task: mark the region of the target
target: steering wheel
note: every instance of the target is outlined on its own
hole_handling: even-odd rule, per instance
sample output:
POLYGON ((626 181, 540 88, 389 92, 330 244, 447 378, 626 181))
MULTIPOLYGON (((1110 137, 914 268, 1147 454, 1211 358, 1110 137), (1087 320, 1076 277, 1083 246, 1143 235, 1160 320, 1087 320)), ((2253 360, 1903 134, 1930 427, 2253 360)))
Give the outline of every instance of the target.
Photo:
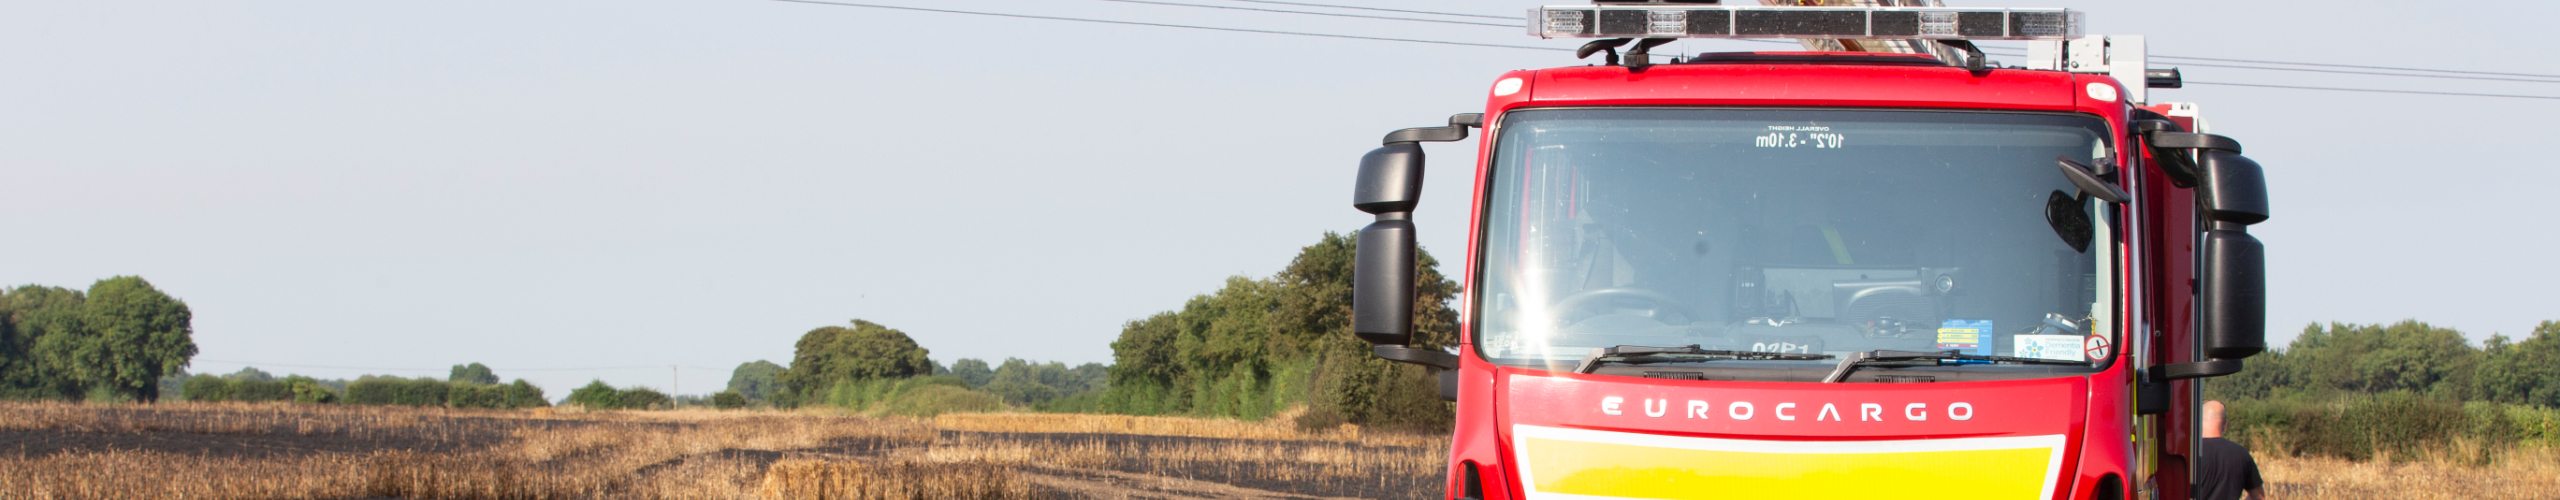
POLYGON ((1679 301, 1667 295, 1648 289, 1633 287, 1613 287, 1586 290, 1574 293, 1558 299, 1555 306, 1559 319, 1576 318, 1568 322, 1579 322, 1576 313, 1586 309, 1590 309, 1622 299, 1643 299, 1653 304, 1651 317, 1659 321, 1664 312, 1677 313, 1683 320, 1683 324, 1698 318, 1686 308, 1679 305, 1679 301))

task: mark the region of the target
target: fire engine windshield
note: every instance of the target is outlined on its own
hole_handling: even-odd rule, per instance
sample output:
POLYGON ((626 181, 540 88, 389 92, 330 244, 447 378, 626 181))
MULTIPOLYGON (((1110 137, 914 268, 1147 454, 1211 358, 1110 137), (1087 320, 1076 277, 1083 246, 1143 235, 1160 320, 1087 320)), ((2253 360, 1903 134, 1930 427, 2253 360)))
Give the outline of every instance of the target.
MULTIPOLYGON (((1470 308, 1480 354, 1502 364, 1558 369, 1609 346, 1700 346, 1709 349, 1841 355, 1880 348, 2103 362, 2113 349, 2114 211, 2082 195, 2058 169, 2056 157, 2107 165, 2112 147, 2100 119, 2062 114, 1858 110, 1605 108, 1513 111, 1504 117, 1495 149, 1479 259, 1479 289, 1470 308)), ((1728 360, 1711 363, 1720 369, 1829 367, 1833 361, 1728 360)), ((2000 370, 1990 365, 1957 365, 1946 370, 2000 370)))

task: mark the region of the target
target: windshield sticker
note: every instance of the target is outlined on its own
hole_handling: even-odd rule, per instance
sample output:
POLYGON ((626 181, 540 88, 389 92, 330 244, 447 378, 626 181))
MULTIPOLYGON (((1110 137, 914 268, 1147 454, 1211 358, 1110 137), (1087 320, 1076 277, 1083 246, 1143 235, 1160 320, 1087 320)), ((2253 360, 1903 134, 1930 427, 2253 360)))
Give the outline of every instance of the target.
POLYGON ((1837 149, 1842 148, 1845 142, 1845 135, 1832 131, 1831 127, 1821 126, 1768 125, 1764 133, 1753 138, 1754 146, 1764 148, 1798 148, 1837 149))
POLYGON ((2074 335, 2018 335, 2013 337, 2015 357, 2049 359, 2064 361, 2086 361, 2084 350, 2084 336, 2074 335))
POLYGON ((1994 343, 1991 337, 1993 330, 1993 320, 1973 320, 1952 319, 1944 321, 1938 332, 1937 348, 1944 350, 1956 350, 1972 354, 1990 355, 1994 343))
POLYGON ((2088 360, 2099 360, 2106 359, 2110 353, 2107 337, 2100 335, 2091 335, 2086 337, 2084 345, 2084 350, 2088 360))

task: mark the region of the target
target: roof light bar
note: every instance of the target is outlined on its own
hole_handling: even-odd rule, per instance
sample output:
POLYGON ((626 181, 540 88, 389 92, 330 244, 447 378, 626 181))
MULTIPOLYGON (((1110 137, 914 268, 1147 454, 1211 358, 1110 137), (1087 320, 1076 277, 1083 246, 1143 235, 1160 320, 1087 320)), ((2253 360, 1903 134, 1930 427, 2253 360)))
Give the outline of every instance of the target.
POLYGON ((2082 37, 2083 13, 2059 8, 1812 7, 1731 6, 1671 4, 1545 6, 1529 10, 1527 29, 1531 35, 1546 38, 1763 38, 1898 39, 2055 40, 2082 37))

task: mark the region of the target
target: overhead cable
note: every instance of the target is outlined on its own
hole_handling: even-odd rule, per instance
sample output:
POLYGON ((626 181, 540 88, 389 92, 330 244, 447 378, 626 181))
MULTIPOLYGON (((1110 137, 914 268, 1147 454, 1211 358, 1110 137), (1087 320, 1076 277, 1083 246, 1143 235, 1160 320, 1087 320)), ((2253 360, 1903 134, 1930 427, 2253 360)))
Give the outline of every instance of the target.
MULTIPOLYGON (((2542 83, 2560 83, 2560 80, 2396 73, 2323 69, 2295 68, 2203 63, 2183 63, 2182 66, 2281 71, 2404 77, 2542 83)), ((1519 25, 1503 24, 1330 13, 1208 5, 1140 0, 1101 0, 1114 2, 1155 5, 1311 15, 1482 26, 1517 29, 1519 25)), ((1280 3, 1321 7, 1347 8, 1348 6, 1286 2, 1267 2, 1263 0, 1232 0, 1262 3, 1280 3)), ((1996 50, 1985 50, 1986 54, 2021 58, 2024 54, 1996 50)), ((1796 42, 1771 40, 1747 40, 1753 42, 1792 44, 1796 42)), ((1451 15, 1456 14, 1422 11, 1412 12, 1451 15)), ((2294 63, 2261 62, 2260 64, 2300 64, 2294 63)), ((2400 69, 2406 71, 2431 71, 2423 70, 2400 69)), ((2309 64, 2313 66, 2333 66, 2325 65, 2309 64)))
POLYGON ((1230 0, 1239 2, 1332 8, 1405 13, 1498 19, 1518 21, 1525 21, 1525 18, 1519 17, 1429 11, 1395 9, 1342 5, 1292 2, 1269 0, 1230 0))
POLYGON ((2508 73, 2397 67, 2292 62, 2213 58, 2184 56, 2152 55, 2151 57, 2165 59, 2179 59, 2260 64, 2274 64, 2365 69, 2431 72, 2486 75, 2551 78, 2560 78, 2560 75, 2548 74, 2508 73))
MULTIPOLYGON (((1442 45, 1553 51, 1571 51, 1565 48, 1382 37, 1222 27, 1098 19, 911 7, 811 0, 770 0, 791 3, 988 16, 1014 18, 1160 27, 1250 33, 1431 44, 1442 45)), ((2550 96, 2449 92, 2333 87, 2298 86, 2220 82, 2205 82, 2189 80, 2184 83, 2193 84, 2379 93, 2560 100, 2560 96, 2550 96)), ((1758 42, 1791 43, 1765 40, 1744 40, 1758 42)), ((1667 54, 1655 54, 1656 57, 1673 57, 1667 54)))
MULTIPOLYGON (((2152 54, 2153 58, 2260 64, 2271 64, 2380 70, 2429 72, 2463 74, 2547 78, 2560 78, 2560 75, 2548 74, 2509 73, 2400 67, 2334 64, 2201 57, 2152 54)), ((1267 3, 1314 7, 1373 10, 1390 10, 1346 5, 1291 2, 1282 2, 1270 0, 1229 0, 1241 2, 1267 3)), ((1526 21, 1521 17, 1494 16, 1434 11, 1404 10, 1392 10, 1396 12, 1459 16, 1526 21)), ((2422 76, 2418 75, 2386 75, 2391 76, 2422 76)), ((2247 68, 2252 69, 2282 69, 2272 68, 2247 68)), ((2019 54, 1992 54, 2016 56, 2019 54)))
POLYGON ((2560 83, 2560 80, 2472 76, 2415 74, 2382 72, 2299 68, 2285 68, 2243 65, 2232 65, 2188 62, 2190 63, 2178 63, 2178 66, 2191 67, 2206 67, 2240 69, 2323 73, 2406 77, 2465 80, 2503 81, 2538 83, 2560 83))
POLYGON ((2187 80, 2182 83, 2189 85, 2212 85, 2269 88, 2380 93, 2482 97, 2513 98, 2553 100, 2560 100, 2560 96, 2551 96, 2504 94, 2448 92, 2384 89, 2302 86, 2199 81, 2187 80))
POLYGON ((1458 21, 1349 14, 1238 7, 1138 0, 1101 0, 1111 2, 1217 9, 1324 16, 1337 17, 1374 19, 1447 24, 1485 26, 1518 29, 1517 25, 1464 21, 1458 21))
POLYGON ((1563 48, 1397 38, 1236 28, 1081 18, 941 9, 810 0, 770 0, 781 2, 850 7, 930 12, 999 17, 1161 27, 1218 31, 1383 41, 1418 43, 1445 45, 1556 51, 1571 51, 1563 48))

